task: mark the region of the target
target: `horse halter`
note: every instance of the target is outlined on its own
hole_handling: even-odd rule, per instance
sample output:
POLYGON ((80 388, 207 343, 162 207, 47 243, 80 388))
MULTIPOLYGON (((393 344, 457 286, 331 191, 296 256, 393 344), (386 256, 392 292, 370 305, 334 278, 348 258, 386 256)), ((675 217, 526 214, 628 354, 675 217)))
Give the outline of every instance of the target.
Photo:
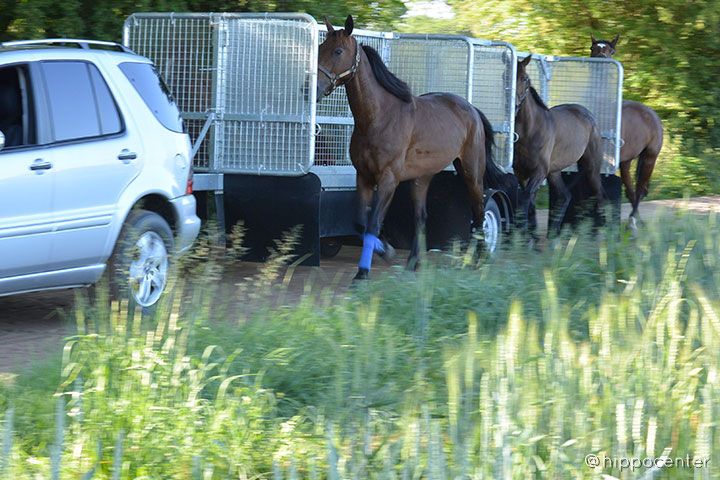
POLYGON ((325 75, 331 81, 332 88, 323 95, 328 97, 338 86, 346 84, 353 78, 359 67, 360 61, 360 49, 358 41, 355 39, 355 58, 352 67, 338 74, 332 72, 320 65, 318 65, 319 71, 325 75), (346 77, 350 77, 342 83, 339 82, 346 77))
POLYGON ((526 86, 519 100, 516 104, 515 109, 515 114, 517 114, 520 110, 528 95, 530 91, 530 81, 528 77, 525 77, 523 80, 526 86))

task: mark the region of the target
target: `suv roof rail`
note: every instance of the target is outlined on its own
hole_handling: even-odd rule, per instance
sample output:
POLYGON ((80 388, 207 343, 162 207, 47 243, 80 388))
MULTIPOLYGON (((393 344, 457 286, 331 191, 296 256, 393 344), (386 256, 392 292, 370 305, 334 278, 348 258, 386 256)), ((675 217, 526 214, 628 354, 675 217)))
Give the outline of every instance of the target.
POLYGON ((51 45, 58 44, 59 46, 69 44, 73 44, 82 49, 90 49, 94 47, 110 47, 126 53, 134 53, 131 49, 119 43, 113 42, 81 39, 59 38, 52 39, 26 40, 18 41, 4 42, 0 44, 3 48, 14 47, 30 46, 51 45))

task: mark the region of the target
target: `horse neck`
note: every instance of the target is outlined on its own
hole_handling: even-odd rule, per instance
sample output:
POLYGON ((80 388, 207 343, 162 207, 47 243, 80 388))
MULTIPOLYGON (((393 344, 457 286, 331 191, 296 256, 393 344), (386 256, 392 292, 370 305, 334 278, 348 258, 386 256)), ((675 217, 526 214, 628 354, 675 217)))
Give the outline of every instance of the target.
POLYGON ((516 116, 516 132, 520 137, 527 136, 534 132, 549 113, 537 103, 529 91, 528 95, 516 116))
POLYGON ((368 59, 362 48, 358 45, 361 50, 361 59, 356 73, 346 86, 346 91, 351 111, 355 120, 355 127, 361 130, 363 130, 372 125, 375 120, 380 117, 382 111, 387 109, 390 99, 387 97, 394 97, 381 86, 375 77, 368 59))

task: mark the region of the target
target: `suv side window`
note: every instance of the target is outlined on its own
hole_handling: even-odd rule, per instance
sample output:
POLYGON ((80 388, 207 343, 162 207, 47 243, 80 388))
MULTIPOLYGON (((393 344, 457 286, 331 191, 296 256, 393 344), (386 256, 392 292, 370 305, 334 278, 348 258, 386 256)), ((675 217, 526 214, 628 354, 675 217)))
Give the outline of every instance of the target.
POLYGON ((97 105, 100 123, 101 135, 108 135, 118 133, 123 130, 122 122, 114 99, 105 81, 97 68, 93 65, 88 65, 91 77, 97 105))
POLYGON ((152 64, 142 63, 126 62, 118 66, 142 98, 145 103, 162 125, 169 130, 182 133, 184 130, 183 121, 177 105, 170 91, 157 70, 152 64))
POLYGON ((2 151, 15 147, 34 145, 36 141, 35 130, 35 116, 27 66, 23 64, 0 68, 0 129, 5 137, 5 144, 2 151))
POLYGON ((112 95, 97 68, 89 63, 76 61, 50 61, 41 63, 43 71, 53 131, 53 141, 57 142, 88 138, 122 132, 122 122, 112 95))

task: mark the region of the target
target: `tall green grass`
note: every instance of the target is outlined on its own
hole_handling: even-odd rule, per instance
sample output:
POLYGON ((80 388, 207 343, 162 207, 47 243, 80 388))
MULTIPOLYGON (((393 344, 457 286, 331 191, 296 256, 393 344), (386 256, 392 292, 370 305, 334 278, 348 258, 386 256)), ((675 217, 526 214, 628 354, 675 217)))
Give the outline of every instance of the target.
POLYGON ((543 253, 530 252, 518 240, 495 258, 479 260, 460 247, 424 264, 419 273, 394 272, 350 291, 329 290, 278 307, 285 271, 276 267, 288 258, 281 247, 266 270, 241 285, 225 284, 220 251, 202 241, 199 253, 154 315, 145 315, 124 303, 87 304, 80 298, 75 313, 78 333, 66 341, 62 360, 19 376, 14 385, 0 386, 0 478, 323 478, 600 478, 601 473, 618 478, 717 478, 720 474, 719 386, 720 350, 720 226, 715 218, 678 214, 645 226, 636 241, 621 231, 568 234, 550 243, 543 253), (583 463, 586 454, 611 457, 709 457, 708 469, 622 470, 611 467, 594 470, 583 463), (45 378, 52 371, 60 372, 51 388, 45 378))

